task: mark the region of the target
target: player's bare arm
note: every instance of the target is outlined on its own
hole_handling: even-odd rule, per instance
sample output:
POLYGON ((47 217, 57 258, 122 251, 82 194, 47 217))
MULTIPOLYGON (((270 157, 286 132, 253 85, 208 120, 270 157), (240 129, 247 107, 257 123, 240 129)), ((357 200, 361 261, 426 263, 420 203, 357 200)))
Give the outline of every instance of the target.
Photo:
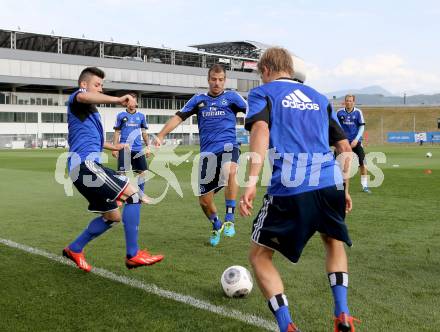
MULTIPOLYGON (((113 138, 113 144, 114 146, 118 144, 120 141, 120 130, 115 130, 115 132, 113 138)), ((116 158, 118 158, 119 151, 117 149, 116 151, 112 151, 112 156, 116 158)))
POLYGON ((88 104, 115 104, 124 106, 133 105, 137 105, 136 101, 133 97, 129 95, 125 95, 121 97, 116 97, 107 95, 97 92, 81 92, 77 94, 76 99, 78 102, 88 104))
POLYGON ((352 201, 351 197, 349 193, 349 181, 350 173, 352 158, 352 150, 349 143, 347 139, 346 139, 335 142, 334 145, 340 163, 344 181, 344 185, 346 202, 346 211, 347 213, 351 211, 353 206, 352 205, 352 201))
POLYGON ((123 149, 129 145, 122 143, 113 144, 108 142, 105 142, 103 146, 104 148, 105 149, 113 151, 118 151, 123 149))
POLYGON ((146 157, 149 158, 151 154, 151 151, 149 145, 148 133, 147 133, 146 129, 143 128, 141 129, 142 133, 142 137, 146 147, 145 152, 146 157))
POLYGON ((178 115, 174 115, 173 117, 169 119, 162 129, 158 134, 154 140, 154 144, 157 148, 158 147, 162 144, 164 139, 166 135, 176 128, 177 126, 183 122, 182 118, 178 115))
POLYGON ((249 174, 249 184, 244 193, 240 199, 240 214, 243 216, 250 216, 252 212, 253 204, 256 194, 256 187, 259 175, 263 165, 265 157, 269 144, 269 131, 268 124, 264 121, 257 121, 252 125, 252 129, 250 135, 250 144, 251 160, 249 174))

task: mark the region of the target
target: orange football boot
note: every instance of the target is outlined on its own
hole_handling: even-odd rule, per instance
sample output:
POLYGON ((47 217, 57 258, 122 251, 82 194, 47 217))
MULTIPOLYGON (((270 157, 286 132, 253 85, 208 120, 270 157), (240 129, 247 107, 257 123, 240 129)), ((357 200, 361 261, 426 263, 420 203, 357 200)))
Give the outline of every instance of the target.
POLYGON ((290 324, 289 322, 288 328, 286 332, 301 332, 296 326, 295 324, 291 322, 290 324))
POLYGON ((152 255, 146 250, 138 250, 137 254, 133 257, 129 259, 127 257, 126 260, 126 266, 129 270, 130 269, 136 268, 141 266, 152 265, 159 262, 163 260, 164 256, 162 255, 152 255))
POLYGON ((83 252, 77 253, 73 252, 69 247, 67 247, 63 249, 63 256, 73 261, 78 267, 86 272, 90 272, 92 268, 93 267, 89 265, 85 259, 83 252))
POLYGON ((343 312, 339 315, 340 316, 334 318, 334 331, 337 332, 355 332, 354 322, 360 322, 360 320, 349 315, 343 312))

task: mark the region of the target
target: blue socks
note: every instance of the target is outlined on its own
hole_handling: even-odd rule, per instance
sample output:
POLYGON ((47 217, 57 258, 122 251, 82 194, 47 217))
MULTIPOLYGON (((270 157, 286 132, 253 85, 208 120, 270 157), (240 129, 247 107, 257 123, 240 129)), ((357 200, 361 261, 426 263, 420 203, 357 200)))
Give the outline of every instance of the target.
MULTIPOLYGON (((333 295, 335 304, 335 310, 334 312, 336 318, 343 312, 349 315, 349 311, 347 303, 348 274, 349 273, 344 272, 336 272, 327 274, 333 295)), ((288 326, 292 321, 289 311, 287 297, 283 294, 276 294, 268 300, 268 305, 276 319, 281 332, 287 331, 288 326)))
POLYGON ((69 247, 73 252, 78 253, 82 252, 83 248, 92 240, 102 234, 106 231, 111 227, 112 222, 108 221, 101 216, 94 219, 90 222, 88 226, 69 246, 69 247))
POLYGON ((225 200, 226 211, 225 218, 225 222, 234 222, 234 216, 236 204, 235 200, 225 200))
POLYGON ((126 252, 127 258, 131 258, 135 256, 139 250, 138 243, 138 232, 140 221, 140 214, 141 204, 125 204, 122 215, 122 221, 124 226, 124 230, 126 243, 126 252))
POLYGON ((349 310, 347 302, 348 275, 348 273, 344 272, 335 272, 330 274, 329 272, 328 277, 334 300, 335 307, 334 314, 336 318, 343 312, 349 315, 349 310))
POLYGON ((221 229, 222 225, 222 223, 220 219, 218 217, 216 213, 213 213, 209 218, 209 219, 213 226, 213 230, 217 230, 221 229))
MULTIPOLYGON (((122 221, 124 225, 124 229, 126 242, 126 253, 128 258, 134 257, 137 253, 139 249, 138 244, 138 230, 140 222, 140 214, 141 204, 125 204, 122 214, 122 221)), ((112 222, 108 221, 101 216, 92 220, 88 226, 69 246, 72 251, 78 253, 82 252, 83 248, 92 240, 107 231, 111 226, 112 222)), ((141 183, 142 191, 144 186, 141 183)))
POLYGON ((275 316, 280 330, 282 332, 287 331, 288 326, 292 321, 289 310, 288 305, 287 297, 283 294, 277 294, 272 297, 268 300, 268 304, 269 308, 275 316))

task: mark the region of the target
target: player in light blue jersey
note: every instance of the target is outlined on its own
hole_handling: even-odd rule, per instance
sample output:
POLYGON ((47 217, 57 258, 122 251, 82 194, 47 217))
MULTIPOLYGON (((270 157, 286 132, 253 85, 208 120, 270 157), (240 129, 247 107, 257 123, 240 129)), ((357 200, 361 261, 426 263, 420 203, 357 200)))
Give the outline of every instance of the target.
POLYGON ((343 150, 350 151, 348 140, 329 136, 332 114, 327 98, 309 86, 298 83, 291 79, 293 72, 292 58, 288 51, 282 48, 274 47, 266 50, 258 62, 258 68, 264 84, 250 91, 248 99, 249 108, 244 127, 250 131, 250 141, 251 163, 249 171, 249 184, 240 200, 240 213, 244 216, 250 216, 257 190, 256 185, 268 148, 273 152, 268 156, 273 167, 271 180, 261 208, 253 223, 252 243, 249 257, 259 286, 277 320, 281 332, 290 332, 299 331, 291 318, 282 280, 272 261, 274 251, 278 251, 295 264, 298 261, 302 251, 308 241, 316 231, 320 232, 326 252, 326 269, 335 304, 334 313, 335 331, 354 331, 353 318, 350 314, 347 303, 348 267, 344 244, 352 246, 344 220, 346 214, 351 208, 351 201, 347 187, 344 191, 342 174, 328 145, 338 139, 337 146, 345 145, 343 150))
MULTIPOLYGON (((88 67, 83 70, 78 78, 79 89, 72 94, 68 101, 68 139, 70 150, 70 155, 68 161, 69 175, 78 191, 89 201, 88 211, 101 214, 93 219, 80 235, 63 250, 63 255, 73 261, 82 270, 89 272, 92 268, 85 260, 83 249, 88 243, 111 228, 112 224, 121 220, 121 216, 116 201, 121 200, 130 206, 148 202, 145 196, 139 194, 137 189, 130 184, 127 178, 106 167, 101 164, 101 155, 103 148, 115 151, 124 148, 125 144, 119 143, 115 145, 105 142, 103 129, 100 115, 95 104, 118 104, 129 108, 136 107, 136 100, 130 94, 119 97, 108 96, 102 93, 103 81, 105 75, 103 71, 95 67, 88 67)), ((139 216, 133 214, 123 222, 129 224, 126 240, 127 249, 135 248, 134 256, 126 256, 125 262, 128 269, 153 264, 162 260, 163 255, 151 255, 146 251, 138 250, 138 232, 139 216)))
POLYGON ((226 79, 226 72, 223 66, 216 64, 211 67, 208 72, 208 81, 209 89, 208 93, 194 95, 181 110, 166 123, 155 140, 157 146, 162 144, 164 137, 181 123, 193 115, 197 115, 200 141, 200 150, 201 154, 199 166, 199 202, 203 211, 212 224, 212 231, 209 242, 214 247, 219 243, 221 234, 224 228, 224 235, 230 237, 235 236, 234 216, 238 186, 236 179, 237 167, 240 152, 236 136, 236 116, 238 112, 246 112, 247 103, 236 91, 224 91, 226 79), (226 209, 224 225, 217 214, 217 209, 214 203, 214 194, 226 185, 225 200, 226 209))
POLYGON ((368 174, 366 165, 365 154, 362 143, 365 126, 364 118, 361 109, 355 107, 355 95, 346 95, 344 100, 345 104, 345 108, 342 108, 337 111, 337 117, 350 143, 353 152, 358 156, 361 175, 361 181, 362 191, 366 193, 372 193, 368 187, 368 174))

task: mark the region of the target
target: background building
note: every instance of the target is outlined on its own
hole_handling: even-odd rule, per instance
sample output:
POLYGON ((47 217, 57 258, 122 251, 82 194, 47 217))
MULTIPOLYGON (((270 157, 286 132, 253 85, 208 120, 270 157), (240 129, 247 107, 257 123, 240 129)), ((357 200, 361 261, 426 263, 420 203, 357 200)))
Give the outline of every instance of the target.
MULTIPOLYGON (((67 137, 67 123, 66 102, 70 93, 77 87, 77 79, 82 69, 88 66, 97 66, 105 71, 104 91, 108 94, 119 96, 128 91, 136 91, 138 95, 139 111, 147 115, 150 133, 157 133, 165 122, 195 93, 207 92, 207 69, 215 63, 222 63, 227 70, 227 89, 235 90, 245 97, 248 91, 260 83, 256 68, 258 56, 268 45, 249 41, 229 42, 199 45, 183 50, 124 44, 78 38, 31 33, 19 31, 0 30, 0 148, 11 147, 32 147, 51 142, 51 138, 67 137)), ((181 140, 185 143, 198 143, 198 133, 196 119, 192 117, 174 131, 169 137, 181 140)), ((123 108, 100 105, 99 109, 102 117, 107 139, 111 139, 116 115, 123 108)), ((237 123, 238 128, 243 126, 244 118, 240 113, 237 123)))

